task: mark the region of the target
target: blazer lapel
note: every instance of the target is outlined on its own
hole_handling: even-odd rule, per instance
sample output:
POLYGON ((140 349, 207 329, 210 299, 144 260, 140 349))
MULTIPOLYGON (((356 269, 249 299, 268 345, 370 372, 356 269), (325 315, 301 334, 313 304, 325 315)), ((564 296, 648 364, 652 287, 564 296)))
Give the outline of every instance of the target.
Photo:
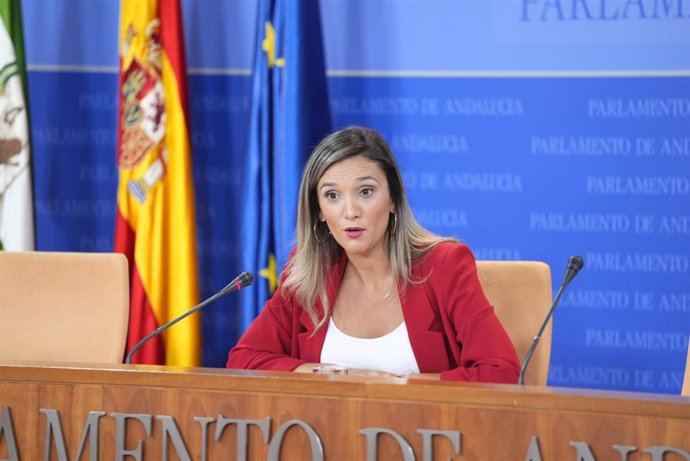
POLYGON ((431 289, 427 289, 428 280, 420 284, 409 284, 405 296, 401 299, 403 314, 406 324, 410 341, 420 372, 434 373, 450 369, 450 361, 444 337, 444 330, 439 310, 439 302, 431 289))

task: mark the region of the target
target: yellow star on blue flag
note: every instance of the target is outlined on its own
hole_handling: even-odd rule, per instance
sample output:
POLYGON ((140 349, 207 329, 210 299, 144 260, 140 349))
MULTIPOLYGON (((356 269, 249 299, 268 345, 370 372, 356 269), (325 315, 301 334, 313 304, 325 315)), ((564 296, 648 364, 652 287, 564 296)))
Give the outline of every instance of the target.
POLYGON ((268 280, 269 289, 271 294, 275 293, 278 283, 277 264, 276 259, 273 253, 269 253, 268 266, 264 268, 259 271, 259 275, 264 278, 268 280))
POLYGON ((273 68, 275 66, 280 67, 284 67, 285 62, 283 58, 276 58, 276 41, 275 30, 270 22, 267 21, 265 24, 265 37, 262 43, 262 50, 266 52, 268 61, 269 68, 273 68))

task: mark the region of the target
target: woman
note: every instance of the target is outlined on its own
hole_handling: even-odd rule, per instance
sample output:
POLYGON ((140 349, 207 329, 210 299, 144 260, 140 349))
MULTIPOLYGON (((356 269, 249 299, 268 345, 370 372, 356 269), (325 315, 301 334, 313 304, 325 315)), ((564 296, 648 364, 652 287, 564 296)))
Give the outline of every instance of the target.
POLYGON ((519 364, 514 347, 482 291, 473 256, 468 248, 452 239, 437 237, 417 224, 408 204, 400 172, 389 146, 376 131, 361 127, 349 127, 329 135, 315 148, 305 167, 300 187, 296 247, 283 273, 280 287, 229 354, 228 367, 239 368, 311 372, 329 364, 346 367, 349 374, 377 374, 505 383, 517 383, 519 364))

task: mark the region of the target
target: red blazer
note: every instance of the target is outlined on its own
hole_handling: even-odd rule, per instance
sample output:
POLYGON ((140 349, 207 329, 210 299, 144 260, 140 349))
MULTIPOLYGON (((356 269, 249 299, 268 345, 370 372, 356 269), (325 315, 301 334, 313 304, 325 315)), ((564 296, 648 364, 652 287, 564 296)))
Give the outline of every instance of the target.
MULTIPOLYGON (((420 283, 409 283, 401 299, 402 309, 412 349, 421 373, 441 373, 441 379, 501 383, 516 383, 519 372, 519 361, 512 343, 483 292, 478 277, 474 258, 468 247, 462 244, 448 242, 437 245, 411 267, 413 280, 424 280, 420 283)), ((301 364, 311 362, 318 364, 328 327, 328 322, 312 335, 314 326, 309 317, 292 296, 279 289, 229 353, 228 368, 236 368, 290 371, 301 364)), ((327 288, 331 307, 339 289, 348 259, 344 256, 329 274, 327 288)))

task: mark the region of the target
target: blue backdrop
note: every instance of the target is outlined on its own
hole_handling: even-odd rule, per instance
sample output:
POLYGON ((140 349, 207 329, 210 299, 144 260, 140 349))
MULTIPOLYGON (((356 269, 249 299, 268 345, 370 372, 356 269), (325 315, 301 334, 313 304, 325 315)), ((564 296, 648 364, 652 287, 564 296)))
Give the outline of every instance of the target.
MULTIPOLYGON (((384 132, 399 158, 414 210, 422 223, 438 233, 453 235, 471 245, 478 259, 537 259, 550 263, 556 289, 570 254, 582 254, 586 265, 555 313, 550 385, 674 393, 680 392, 690 329, 690 9, 688 1, 562 0, 320 0, 333 127, 363 123, 384 132)), ((23 0, 33 134, 38 248, 44 250, 110 251, 112 246, 117 176, 115 168, 118 0, 23 0)), ((182 1, 185 19, 202 297, 212 295, 240 270, 242 167, 247 150, 257 1, 252 0, 182 1)), ((222 366, 240 331, 238 298, 227 297, 203 312, 203 365, 222 366)))

